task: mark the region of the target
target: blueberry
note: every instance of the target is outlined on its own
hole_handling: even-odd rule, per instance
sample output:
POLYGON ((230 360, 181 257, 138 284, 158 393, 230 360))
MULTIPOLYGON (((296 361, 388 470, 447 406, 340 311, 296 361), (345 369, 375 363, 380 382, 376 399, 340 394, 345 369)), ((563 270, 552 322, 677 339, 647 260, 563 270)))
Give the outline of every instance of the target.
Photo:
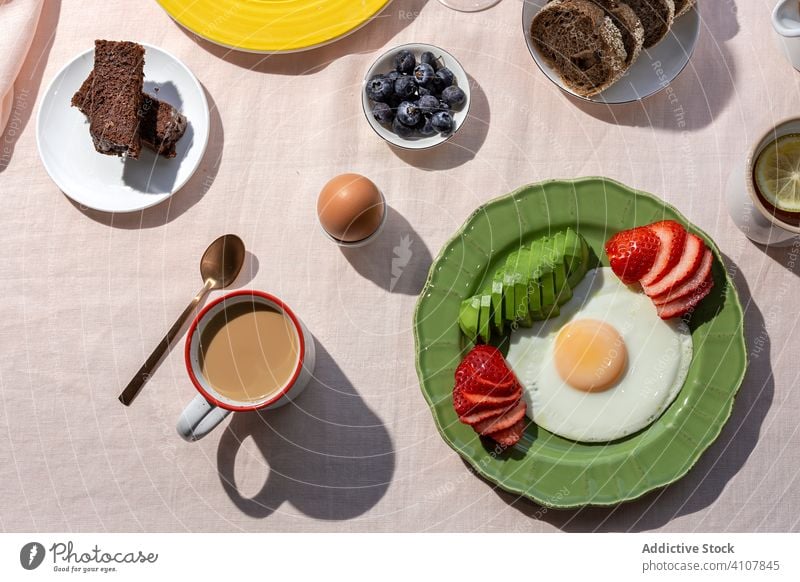
POLYGON ((368 81, 366 88, 367 96, 372 100, 378 102, 385 102, 390 99, 394 91, 392 82, 387 78, 382 75, 377 75, 368 81))
POLYGON ((433 81, 435 74, 434 68, 425 63, 421 63, 415 67, 413 75, 417 82, 421 86, 427 86, 433 81))
POLYGON ((394 70, 385 75, 388 79, 394 83, 397 79, 401 77, 403 75, 399 72, 394 70))
POLYGON ((419 87, 418 88, 418 94, 420 98, 424 96, 432 96, 433 92, 430 88, 421 86, 419 87))
POLYGON ((417 105, 407 101, 405 101, 399 105, 395 118, 408 127, 412 127, 418 124, 422 115, 422 113, 417 105))
POLYGON ((426 118, 423 124, 422 122, 418 128, 419 134, 425 137, 429 137, 436 134, 437 130, 433 127, 431 118, 426 118))
POLYGON ((454 76, 452 72, 447 67, 443 67, 435 72, 436 82, 437 86, 443 90, 445 88, 453 85, 454 81, 454 76))
POLYGON ((431 95, 424 95, 426 96, 421 96, 417 103, 418 108, 425 114, 433 113, 439 110, 439 100, 435 97, 431 95))
POLYGON ((380 102, 376 102, 372 110, 372 113, 375 119, 379 122, 383 124, 390 124, 394 119, 395 115, 393 110, 388 104, 380 102))
POLYGON ((420 57, 420 62, 431 66, 435 71, 437 67, 437 60, 433 53, 428 51, 422 53, 420 57))
POLYGON ((402 76, 396 80, 394 84, 394 93, 401 98, 407 99, 415 95, 417 90, 417 83, 414 77, 410 76, 402 76))
POLYGON ((392 124, 392 131, 397 135, 402 138, 407 138, 411 137, 414 133, 414 129, 401 123, 398 117, 396 116, 392 124))
POLYGON ((411 74, 416 64, 415 56, 408 50, 401 50, 395 55, 394 60, 395 70, 404 73, 411 74))
POLYGON ((454 123, 452 116, 448 111, 441 111, 434 114, 431 118, 431 123, 434 129, 444 135, 448 135, 453 131, 454 123))
POLYGON ((440 111, 449 111, 450 107, 448 103, 440 99, 438 109, 440 111))
POLYGON ((466 100, 466 95, 460 87, 452 85, 443 90, 441 97, 443 101, 447 103, 450 107, 455 108, 462 105, 466 100))

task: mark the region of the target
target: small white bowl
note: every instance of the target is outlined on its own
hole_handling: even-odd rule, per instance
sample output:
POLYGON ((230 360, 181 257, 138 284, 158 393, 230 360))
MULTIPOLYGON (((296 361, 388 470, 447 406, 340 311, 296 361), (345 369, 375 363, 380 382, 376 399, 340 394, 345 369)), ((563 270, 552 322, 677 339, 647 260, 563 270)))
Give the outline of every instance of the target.
POLYGON ((362 83, 361 99, 365 117, 374 131, 385 140, 391 144, 400 148, 415 150, 427 149, 443 143, 455 135, 467 118, 471 102, 471 95, 469 79, 461 64, 448 52, 436 46, 422 43, 412 43, 394 47, 379 57, 369 69, 362 83), (369 79, 378 74, 386 74, 394 69, 393 59, 398 52, 405 49, 411 51, 418 60, 423 52, 429 51, 442 60, 445 66, 453 72, 457 85, 465 92, 466 100, 462 108, 458 111, 453 111, 454 129, 449 135, 445 136, 438 134, 427 137, 418 137, 402 138, 378 122, 372 115, 372 101, 367 97, 366 86, 369 79))

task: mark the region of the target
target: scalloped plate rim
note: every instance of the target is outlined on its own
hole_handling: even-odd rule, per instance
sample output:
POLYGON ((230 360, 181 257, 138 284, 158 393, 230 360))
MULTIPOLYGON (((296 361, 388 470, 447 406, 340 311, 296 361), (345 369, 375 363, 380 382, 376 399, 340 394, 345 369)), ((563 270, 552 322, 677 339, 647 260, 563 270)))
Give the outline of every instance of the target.
POLYGON ((736 288, 721 257, 721 253, 711 237, 689 220, 674 206, 650 193, 630 187, 614 179, 598 176, 587 176, 573 179, 550 179, 523 185, 510 192, 493 198, 481 204, 467 217, 462 225, 442 246, 430 268, 413 313, 413 328, 415 352, 415 367, 420 384, 420 389, 432 415, 437 430, 444 441, 484 479, 505 491, 519 495, 551 509, 577 509, 585 507, 611 507, 636 500, 654 491, 679 481, 694 467, 702 456, 718 438, 731 416, 736 399, 749 366, 749 360, 743 330, 744 313, 736 288), (592 501, 573 503, 561 503, 543 499, 530 490, 523 490, 515 486, 502 483, 500 479, 485 470, 460 448, 443 429, 435 411, 435 404, 428 393, 422 387, 423 373, 420 366, 420 341, 417 323, 419 309, 430 286, 434 275, 434 267, 443 257, 446 250, 458 239, 477 214, 493 204, 506 199, 512 199, 521 192, 555 183, 576 185, 589 182, 610 183, 637 196, 642 196, 653 199, 672 212, 706 239, 712 242, 712 250, 723 268, 727 283, 733 291, 731 298, 741 320, 736 338, 732 338, 731 346, 736 340, 744 355, 744 363, 728 402, 724 417, 720 419, 717 429, 710 433, 707 441, 694 449, 685 468, 673 477, 645 486, 641 491, 609 501, 592 501))

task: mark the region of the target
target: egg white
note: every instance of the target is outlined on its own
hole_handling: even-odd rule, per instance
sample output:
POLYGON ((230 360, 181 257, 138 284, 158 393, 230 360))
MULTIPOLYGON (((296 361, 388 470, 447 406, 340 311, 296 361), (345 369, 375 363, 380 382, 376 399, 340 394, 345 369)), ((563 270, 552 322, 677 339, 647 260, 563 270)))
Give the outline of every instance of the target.
POLYGON ((680 320, 661 320, 649 298, 641 292, 627 287, 607 267, 590 270, 574 290, 572 299, 561 307, 560 315, 528 328, 521 328, 512 333, 507 360, 522 384, 529 414, 536 424, 551 432, 572 440, 588 442, 605 442, 625 437, 646 427, 659 417, 677 397, 687 376, 693 353, 692 339, 687 324, 680 320), (554 343, 559 331, 568 323, 579 319, 596 319, 612 325, 622 337, 627 348, 628 360, 625 371, 615 385, 603 392, 588 393, 576 389, 565 383, 554 366, 554 343))

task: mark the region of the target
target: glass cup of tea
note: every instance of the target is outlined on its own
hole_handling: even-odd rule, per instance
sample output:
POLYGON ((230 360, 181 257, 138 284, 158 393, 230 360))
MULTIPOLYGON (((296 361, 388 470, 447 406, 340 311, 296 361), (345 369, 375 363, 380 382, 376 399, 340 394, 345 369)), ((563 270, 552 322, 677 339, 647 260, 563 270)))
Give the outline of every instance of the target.
POLYGON ((200 312, 190 327, 185 346, 185 358, 188 374, 198 393, 182 412, 177 427, 178 434, 187 441, 196 441, 208 434, 233 411, 251 411, 276 408, 287 404, 302 392, 312 377, 315 361, 315 344, 312 336, 302 322, 286 304, 272 294, 251 290, 242 290, 228 294, 212 302, 200 312))
POLYGON ((785 204, 778 200, 797 179, 796 185, 800 188, 800 118, 789 118, 771 127, 757 139, 748 153, 743 165, 733 171, 728 182, 726 199, 730 216, 739 229, 754 242, 764 245, 787 246, 794 243, 800 231, 800 208, 788 210, 791 200, 787 198, 785 204), (795 171, 785 171, 784 165, 790 170, 796 167, 795 171), (785 185, 775 179, 788 181, 785 185))

